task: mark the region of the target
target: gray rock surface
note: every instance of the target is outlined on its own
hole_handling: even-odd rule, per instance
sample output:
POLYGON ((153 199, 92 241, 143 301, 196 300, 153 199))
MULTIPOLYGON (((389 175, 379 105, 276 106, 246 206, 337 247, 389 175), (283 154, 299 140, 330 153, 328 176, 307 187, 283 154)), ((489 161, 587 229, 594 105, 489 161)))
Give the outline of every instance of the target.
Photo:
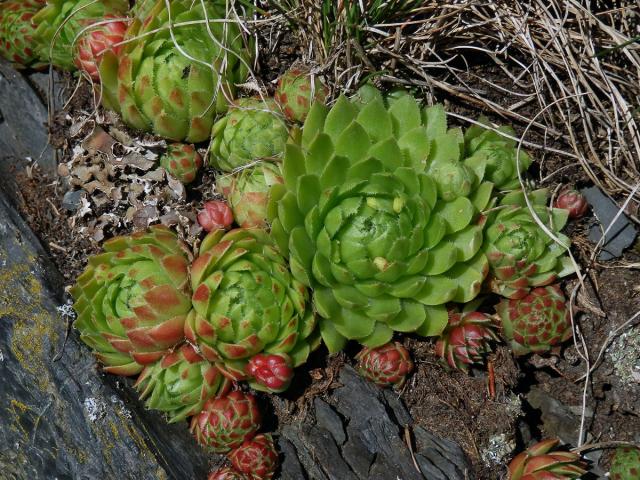
POLYGON ((586 198, 598 220, 599 224, 591 227, 589 233, 589 240, 597 244, 601 239, 604 233, 608 228, 608 231, 603 242, 598 258, 603 261, 609 260, 620 257, 623 251, 633 243, 637 235, 637 230, 627 216, 623 213, 613 222, 619 211, 619 207, 597 187, 590 187, 580 191, 586 198))
POLYGON ((306 478, 313 480, 362 480, 367 479, 390 480, 416 480, 420 479, 437 480, 462 480, 470 477, 468 460, 458 445, 451 441, 439 439, 420 427, 412 425, 413 421, 401 401, 392 390, 382 390, 361 377, 351 367, 344 367, 340 372, 339 381, 342 386, 332 393, 328 403, 316 398, 314 402, 315 423, 310 424, 288 425, 283 428, 280 444, 283 449, 285 461, 282 479, 294 478, 286 470, 298 462, 306 472, 306 478), (405 442, 405 427, 413 432, 413 447, 415 465, 410 451, 405 442), (295 451, 296 462, 290 458, 295 451))
POLYGON ((45 171, 51 173, 55 172, 56 167, 55 152, 48 144, 48 135, 46 127, 47 119, 47 109, 24 76, 14 70, 4 59, 0 58, 0 157, 16 157, 20 159, 30 158, 38 162, 45 171))
POLYGON ((158 415, 144 410, 125 381, 98 373, 95 361, 87 349, 78 342, 75 331, 69 331, 64 313, 68 307, 61 307, 61 285, 60 280, 37 240, 15 211, 10 207, 4 194, 0 194, 0 403, 0 477, 4 480, 49 479, 206 479, 208 458, 192 439, 186 424, 170 426, 158 415))

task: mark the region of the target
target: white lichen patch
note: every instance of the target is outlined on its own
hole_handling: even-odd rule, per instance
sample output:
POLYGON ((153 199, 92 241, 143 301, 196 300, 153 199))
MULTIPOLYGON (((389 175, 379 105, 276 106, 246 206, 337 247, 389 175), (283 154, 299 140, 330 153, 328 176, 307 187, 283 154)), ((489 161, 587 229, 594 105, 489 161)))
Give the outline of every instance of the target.
POLYGON ((127 408, 122 400, 116 395, 111 395, 110 399, 111 403, 115 406, 122 416, 129 420, 133 419, 132 418, 132 415, 128 408, 127 408))
POLYGON ((4 361, 4 356, 2 350, 0 350, 0 362, 4 361))
POLYGON ((490 437, 487 447, 481 451, 481 457, 484 463, 489 466, 500 465, 504 465, 506 462, 512 455, 516 447, 515 439, 503 433, 490 437))
POLYGON ((612 343, 608 350, 608 354, 613 364, 615 375, 621 379, 624 384, 631 385, 640 383, 640 328, 636 326, 616 338, 612 343))
POLYGON ((64 304, 63 304, 56 307, 56 309, 62 318, 69 319, 75 319, 76 315, 71 302, 68 303, 64 304))
POLYGON ((87 415, 90 421, 93 422, 104 417, 106 410, 106 406, 101 402, 92 397, 89 397, 84 399, 84 408, 87 415))
POLYGON ((510 393, 506 398, 504 402, 502 402, 508 415, 513 418, 516 418, 522 415, 522 403, 521 398, 517 395, 510 393))

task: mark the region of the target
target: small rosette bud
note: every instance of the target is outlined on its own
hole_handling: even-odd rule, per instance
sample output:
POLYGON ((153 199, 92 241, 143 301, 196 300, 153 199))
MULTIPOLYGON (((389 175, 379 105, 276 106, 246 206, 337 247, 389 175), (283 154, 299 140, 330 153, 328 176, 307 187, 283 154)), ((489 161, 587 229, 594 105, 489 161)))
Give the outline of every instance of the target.
POLYGON ((324 103, 328 94, 328 89, 316 76, 312 76, 308 68, 300 67, 293 67, 281 76, 274 97, 276 101, 282 109, 286 117, 290 120, 302 123, 306 118, 313 102, 324 103))
POLYGON ((358 361, 358 370, 361 375, 379 385, 384 386, 394 385, 400 387, 404 384, 406 377, 413 369, 413 363, 407 350, 399 342, 390 342, 380 347, 374 348, 365 348, 355 357, 358 361))
POLYGON ((287 389, 293 377, 293 371, 291 359, 287 354, 258 354, 251 358, 246 367, 246 374, 254 378, 258 386, 264 387, 267 391, 276 392, 281 392, 287 389))
POLYGON ((522 355, 547 351, 553 346, 561 343, 572 337, 572 330, 569 312, 566 306, 564 296, 558 285, 535 288, 530 294, 519 300, 503 300, 497 305, 496 309, 502 323, 504 337, 510 341, 513 352, 517 355, 522 355))
POLYGON ((495 293, 511 299, 519 299, 524 297, 530 292, 531 288, 549 285, 558 279, 572 273, 574 269, 566 253, 566 248, 553 240, 536 222, 542 221, 550 231, 566 245, 570 245, 570 239, 560 232, 568 217, 568 211, 560 209, 547 207, 548 192, 545 188, 527 193, 532 210, 530 210, 523 191, 513 191, 503 197, 500 202, 500 207, 488 215, 486 227, 484 232, 483 249, 489 261, 490 268, 487 286, 495 293), (537 220, 532 216, 532 211, 536 214, 537 220))
POLYGON ((228 201, 238 225, 244 228, 258 227, 263 228, 268 228, 267 215, 267 208, 270 191, 273 185, 283 183, 280 168, 277 164, 266 162, 260 162, 253 166, 245 168, 234 174, 221 175, 216 179, 217 183, 216 187, 228 201))
POLYGON ((567 211, 570 218, 576 219, 582 217, 586 212, 588 208, 588 205, 584 196, 579 192, 572 189, 568 189, 559 194, 554 203, 555 208, 563 209, 567 211))
POLYGON ((278 454, 275 448, 271 435, 267 434, 260 434, 255 436, 252 440, 245 441, 242 445, 231 452, 229 457, 235 469, 245 474, 252 479, 266 480, 271 479, 278 465, 278 454))
POLYGON ((283 155, 289 135, 289 130, 278 109, 273 99, 245 98, 239 100, 230 108, 228 113, 213 125, 209 164, 225 172, 231 172, 236 169, 252 163, 257 160, 266 158, 273 159, 283 155))
POLYGON ((197 216, 198 222, 203 229, 208 232, 220 229, 225 230, 229 228, 233 222, 233 215, 229 206, 223 201, 214 200, 205 203, 202 210, 198 212, 197 216))
POLYGON ((231 382, 212 364, 197 354, 193 346, 189 344, 183 344, 180 348, 167 354, 160 360, 144 369, 134 385, 148 408, 158 410, 166 413, 170 423, 178 422, 188 417, 199 413, 208 399, 226 394, 231 386, 231 382))
POLYGON ((491 351, 491 342, 498 340, 492 318, 480 312, 457 312, 451 311, 449 315, 449 322, 436 344, 436 354, 453 369, 467 371, 469 365, 483 362, 486 354, 491 351))
POLYGON ((199 170, 203 164, 202 158, 193 145, 175 143, 168 146, 166 153, 160 158, 160 165, 171 175, 176 178, 181 182, 186 185, 194 181, 199 170))
POLYGON ((239 446, 245 441, 252 438, 260 426, 261 417, 255 397, 240 391, 234 391, 224 397, 210 400, 206 403, 203 410, 192 419, 191 430, 199 444, 217 453, 225 453, 239 446))
POLYGON ((558 451, 552 451, 559 444, 559 440, 548 439, 537 443, 515 457, 510 463, 508 467, 510 476, 508 480, 544 480, 548 479, 563 480, 577 479, 586 473, 579 455, 570 452, 558 451))

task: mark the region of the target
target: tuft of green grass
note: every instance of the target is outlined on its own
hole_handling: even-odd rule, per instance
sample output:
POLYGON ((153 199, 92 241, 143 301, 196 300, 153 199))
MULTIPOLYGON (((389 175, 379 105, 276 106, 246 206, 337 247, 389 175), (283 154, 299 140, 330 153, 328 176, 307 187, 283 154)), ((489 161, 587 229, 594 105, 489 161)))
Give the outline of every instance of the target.
MULTIPOLYGON (((324 46, 328 48, 337 41, 340 41, 343 33, 350 39, 356 39, 359 43, 363 42, 367 27, 400 21, 407 21, 412 15, 420 13, 425 0, 323 0, 319 1, 307 0, 268 0, 268 4, 285 15, 293 11, 304 11, 315 10, 315 17, 320 25, 315 25, 315 29, 322 35, 324 46)), ((295 22, 295 18, 289 17, 295 22)))

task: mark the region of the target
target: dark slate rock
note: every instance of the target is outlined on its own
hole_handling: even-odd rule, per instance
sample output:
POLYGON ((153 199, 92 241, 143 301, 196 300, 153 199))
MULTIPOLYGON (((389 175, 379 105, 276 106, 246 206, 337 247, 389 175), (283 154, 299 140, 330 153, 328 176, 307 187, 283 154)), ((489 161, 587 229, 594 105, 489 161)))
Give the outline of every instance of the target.
POLYGON ((63 76, 56 70, 49 72, 49 69, 41 72, 36 72, 29 74, 27 78, 34 87, 42 99, 50 99, 44 104, 49 103, 53 111, 61 109, 67 100, 64 95, 64 88, 65 84, 63 76))
POLYGON ((315 398, 314 402, 316 422, 318 426, 325 429, 331 433, 335 441, 339 445, 343 445, 346 440, 346 436, 342 422, 335 410, 320 398, 315 398))
MULTIPOLYGON (((370 453, 385 457, 392 468, 389 472, 389 480, 395 480, 397 475, 406 480, 421 479, 422 475, 417 472, 413 464, 410 453, 401 436, 401 429, 389 416, 381 389, 361 377, 351 367, 346 367, 340 372, 339 381, 346 387, 336 390, 334 395, 336 408, 341 415, 349 420, 347 431, 349 437, 352 432, 358 432, 370 453)), ((360 460, 353 458, 350 462, 356 462, 360 460)))
POLYGON ((384 400, 393 413, 394 419, 396 423, 403 427, 412 423, 412 419, 410 415, 402 401, 396 391, 392 389, 383 389, 384 400))
POLYGON ((376 453, 371 448, 368 441, 358 427, 354 426, 347 427, 348 435, 348 441, 342 446, 342 454, 343 456, 357 476, 357 478, 368 478, 371 469, 376 457, 376 453))
POLYGON ((0 405, 4 406, 0 420, 0 472, 3 479, 145 479, 206 479, 208 458, 189 435, 186 423, 170 426, 160 416, 144 410, 126 381, 98 373, 95 361, 87 348, 81 345, 75 332, 68 329, 67 319, 61 315, 62 283, 38 241, 0 193, 0 373, 0 405))
POLYGON ((598 256, 599 260, 605 261, 620 257, 624 249, 632 245, 637 235, 637 230, 627 216, 623 213, 619 216, 613 225, 609 228, 619 211, 619 207, 597 187, 590 187, 580 191, 586 198, 599 222, 599 225, 594 225, 590 228, 589 235, 589 240, 596 244, 601 240, 603 232, 608 228, 609 230, 606 236, 601 250, 598 256))
POLYGON ((46 127, 48 115, 47 110, 43 102, 24 77, 13 69, 4 59, 0 58, 0 157, 15 157, 22 159, 29 157, 38 162, 47 173, 55 173, 57 165, 54 150, 48 146, 48 135, 46 127))
MULTIPOLYGON (((437 437, 421 427, 417 426, 413 430, 417 450, 425 461, 432 463, 437 469, 444 473, 443 478, 467 478, 471 469, 470 465, 462 449, 454 442, 450 440, 437 437)), ((424 474, 423 464, 420 464, 424 474)), ((428 474, 426 478, 431 478, 428 474)))
POLYGON ((281 454, 282 462, 280 468, 281 473, 279 478, 282 480, 303 480, 307 478, 303 471, 303 469, 296 455, 296 450, 292 443, 280 436, 277 440, 278 449, 281 454))
POLYGON ((280 479, 286 480, 296 478, 296 474, 289 471, 290 456, 294 455, 305 471, 305 478, 312 480, 399 480, 464 480, 471 477, 470 465, 461 448, 454 442, 436 437, 420 427, 414 425, 410 415, 396 392, 379 388, 361 377, 350 367, 346 366, 339 372, 339 386, 325 401, 318 398, 314 400, 314 412, 315 423, 304 423, 283 426, 282 434, 287 443, 282 450, 284 461, 280 479), (414 453, 416 466, 404 441, 405 427, 414 433, 414 453))

